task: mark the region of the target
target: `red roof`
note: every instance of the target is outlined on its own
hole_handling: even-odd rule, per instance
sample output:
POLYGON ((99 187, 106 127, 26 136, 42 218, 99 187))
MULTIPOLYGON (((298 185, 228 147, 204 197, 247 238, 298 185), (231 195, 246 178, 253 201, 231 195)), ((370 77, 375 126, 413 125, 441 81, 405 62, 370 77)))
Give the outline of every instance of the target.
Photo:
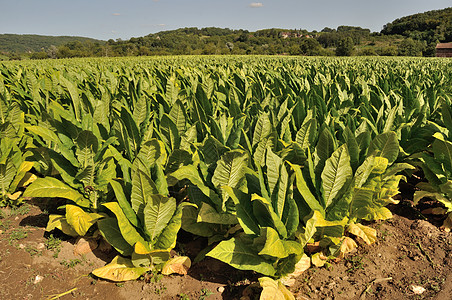
POLYGON ((436 45, 436 49, 440 49, 438 48, 445 49, 452 49, 452 43, 440 43, 436 45))

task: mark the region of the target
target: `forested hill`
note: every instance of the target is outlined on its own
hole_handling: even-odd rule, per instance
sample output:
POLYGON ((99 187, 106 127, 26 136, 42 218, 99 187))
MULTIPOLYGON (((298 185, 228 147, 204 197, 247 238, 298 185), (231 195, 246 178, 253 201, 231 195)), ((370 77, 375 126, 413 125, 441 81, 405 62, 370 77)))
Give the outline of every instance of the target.
POLYGON ((441 10, 435 10, 408 16, 397 19, 392 22, 385 25, 381 33, 385 35, 391 35, 398 34, 418 40, 426 41, 427 43, 439 41, 444 42, 452 41, 452 7, 441 10))
POLYGON ((65 36, 54 36, 32 35, 6 34, 0 34, 0 51, 9 52, 34 52, 41 51, 44 49, 48 49, 51 45, 58 46, 70 43, 78 42, 85 43, 87 42, 103 44, 106 42, 90 38, 83 37, 65 36))

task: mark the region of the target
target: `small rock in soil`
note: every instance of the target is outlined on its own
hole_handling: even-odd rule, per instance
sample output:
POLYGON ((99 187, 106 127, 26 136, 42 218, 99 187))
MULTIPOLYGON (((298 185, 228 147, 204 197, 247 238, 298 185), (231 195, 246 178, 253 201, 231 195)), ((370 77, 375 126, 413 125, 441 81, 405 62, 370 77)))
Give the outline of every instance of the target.
POLYGON ((37 284, 41 282, 41 281, 45 278, 39 275, 37 275, 34 280, 33 284, 37 284))
POLYGON ((425 287, 412 285, 411 284, 410 289, 415 293, 413 294, 420 295, 426 291, 425 287))

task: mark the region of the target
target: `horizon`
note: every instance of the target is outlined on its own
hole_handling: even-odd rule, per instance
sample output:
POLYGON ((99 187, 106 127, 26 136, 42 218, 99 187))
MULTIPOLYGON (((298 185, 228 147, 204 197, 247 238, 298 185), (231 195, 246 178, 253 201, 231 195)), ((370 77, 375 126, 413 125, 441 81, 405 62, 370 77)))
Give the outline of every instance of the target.
POLYGON ((406 0, 395 1, 383 0, 378 2, 364 3, 358 0, 345 0, 340 3, 332 0, 325 0, 312 3, 305 1, 288 0, 280 1, 271 0, 258 2, 235 0, 227 2, 201 0, 190 2, 179 0, 134 0, 127 3, 116 0, 111 1, 101 0, 92 1, 81 0, 76 3, 67 1, 49 0, 36 1, 28 0, 9 2, 0 0, 3 8, 0 14, 0 27, 3 34, 84 37, 106 41, 110 39, 117 40, 127 40, 133 37, 140 37, 159 32, 189 27, 204 28, 208 27, 227 28, 234 30, 246 30, 253 32, 264 29, 278 29, 320 31, 326 27, 335 29, 339 26, 354 26, 369 29, 373 32, 380 32, 385 24, 402 17, 428 11, 444 9, 450 7, 450 1, 440 0, 424 1, 416 0, 412 1, 406 0), (21 22, 16 22, 19 16, 21 22))

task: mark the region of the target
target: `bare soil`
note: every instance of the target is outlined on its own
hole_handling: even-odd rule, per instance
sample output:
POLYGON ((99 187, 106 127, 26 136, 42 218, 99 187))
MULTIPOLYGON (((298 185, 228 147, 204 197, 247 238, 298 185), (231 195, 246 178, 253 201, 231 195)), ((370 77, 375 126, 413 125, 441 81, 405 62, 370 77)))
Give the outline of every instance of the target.
MULTIPOLYGON (((26 204, 17 210, 0 209, 0 299, 117 299, 240 299, 246 286, 256 281, 257 274, 238 271, 220 262, 208 258, 193 265, 187 276, 169 276, 161 278, 149 276, 133 282, 115 283, 97 279, 89 275, 92 270, 109 262, 116 253, 96 250, 83 255, 74 254, 76 239, 64 239, 60 244, 44 230, 49 216, 37 206, 26 204)), ((322 268, 312 268, 305 272, 291 289, 298 299, 432 299, 443 300, 452 299, 452 234, 438 230, 442 219, 426 218, 421 215, 418 209, 412 207, 409 201, 404 201, 400 204, 391 206, 395 218, 368 224, 378 230, 378 241, 370 246, 360 242, 357 250, 338 262, 322 268)), ((193 258, 205 246, 201 239, 184 243, 183 253, 193 258)))

